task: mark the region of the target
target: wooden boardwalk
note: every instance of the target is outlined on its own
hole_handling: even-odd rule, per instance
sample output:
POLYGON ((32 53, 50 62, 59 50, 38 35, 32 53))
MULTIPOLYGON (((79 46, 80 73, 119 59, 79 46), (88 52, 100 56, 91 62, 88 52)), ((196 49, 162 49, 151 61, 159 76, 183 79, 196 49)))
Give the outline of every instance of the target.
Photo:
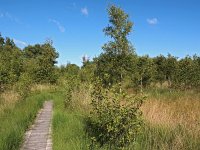
POLYGON ((25 136, 25 140, 23 145, 21 149, 22 150, 52 150, 51 130, 51 122, 53 105, 52 101, 46 101, 44 104, 43 110, 42 108, 40 112, 39 112, 35 122, 32 126, 30 130, 28 131, 27 132, 25 136))

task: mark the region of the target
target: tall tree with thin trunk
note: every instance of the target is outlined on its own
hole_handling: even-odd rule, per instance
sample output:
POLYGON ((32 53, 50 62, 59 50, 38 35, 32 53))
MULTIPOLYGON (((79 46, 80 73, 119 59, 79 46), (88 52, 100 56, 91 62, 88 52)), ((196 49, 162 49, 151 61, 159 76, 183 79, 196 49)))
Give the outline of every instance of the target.
POLYGON ((108 36, 112 39, 108 43, 104 44, 102 48, 104 52, 96 59, 97 66, 97 70, 96 72, 97 76, 101 78, 103 82, 104 85, 107 86, 117 83, 122 83, 125 75, 126 75, 127 71, 130 70, 131 66, 132 58, 134 55, 134 49, 128 39, 128 35, 129 35, 132 29, 133 23, 129 20, 129 16, 120 8, 115 6, 110 6, 108 10, 109 17, 109 21, 110 25, 109 25, 103 30, 106 36, 108 36))

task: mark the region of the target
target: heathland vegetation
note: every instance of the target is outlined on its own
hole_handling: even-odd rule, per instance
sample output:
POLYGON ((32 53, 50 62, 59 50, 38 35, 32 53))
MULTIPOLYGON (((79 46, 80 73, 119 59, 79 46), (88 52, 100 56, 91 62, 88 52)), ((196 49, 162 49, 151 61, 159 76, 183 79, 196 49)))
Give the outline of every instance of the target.
POLYGON ((36 115, 45 100, 53 99, 54 105, 52 126, 53 150, 94 149, 150 149, 180 149, 191 150, 200 148, 200 96, 199 92, 200 88, 200 57, 197 55, 178 58, 169 54, 167 56, 161 55, 155 57, 143 56, 138 56, 135 52, 135 50, 128 38, 134 24, 129 20, 129 16, 122 9, 115 6, 108 7, 109 22, 109 26, 103 29, 106 36, 110 37, 110 41, 102 46, 103 52, 97 57, 90 60, 85 57, 83 59, 83 65, 80 67, 75 64, 70 64, 59 66, 55 66, 58 55, 51 40, 48 40, 42 44, 29 45, 23 49, 18 48, 15 44, 12 39, 0 36, 0 149, 7 150, 14 150, 19 149, 23 141, 23 137, 25 132, 33 122, 36 115))

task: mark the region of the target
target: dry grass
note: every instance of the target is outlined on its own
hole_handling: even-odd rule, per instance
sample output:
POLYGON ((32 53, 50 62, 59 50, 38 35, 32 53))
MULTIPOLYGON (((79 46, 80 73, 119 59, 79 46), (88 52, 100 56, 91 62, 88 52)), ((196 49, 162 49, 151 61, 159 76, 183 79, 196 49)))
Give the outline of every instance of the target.
MULTIPOLYGON (((15 106, 16 102, 20 100, 21 98, 19 94, 20 93, 18 93, 14 90, 11 90, 3 92, 0 96, 0 115, 1 115, 5 112, 3 111, 7 109, 11 109, 15 106)), ((31 92, 40 92, 48 90, 52 90, 56 88, 55 86, 48 84, 36 84, 31 87, 31 92)))
POLYGON ((138 139, 138 149, 145 149, 152 150, 150 149, 159 150, 169 150, 167 149, 176 150, 188 150, 199 149, 200 145, 200 108, 200 93, 192 91, 180 91, 164 89, 154 89, 146 92, 148 96, 147 100, 142 107, 143 115, 146 123, 144 127, 144 131, 138 139))
POLYGON ((36 84, 31 87, 31 92, 40 92, 50 90, 55 90, 56 86, 55 85, 47 84, 36 84))
POLYGON ((6 91, 0 95, 0 114, 3 114, 4 110, 7 109, 11 109, 15 106, 16 102, 20 99, 20 95, 14 91, 6 91))
MULTIPOLYGON (((169 92, 167 95, 163 94, 158 96, 149 96, 148 102, 147 100, 142 107, 143 115, 144 113, 144 118, 151 126, 164 128, 168 130, 174 137, 174 139, 171 144, 172 144, 172 149, 186 149, 187 142, 191 142, 191 140, 196 141, 194 142, 199 143, 200 137, 200 97, 198 93, 190 92, 180 92, 179 94, 175 93, 175 95, 173 95, 174 93, 169 94, 169 92)), ((165 144, 163 149, 168 149, 165 147, 169 147, 169 145, 165 144)))
POLYGON ((85 111, 83 112, 87 113, 89 112, 91 105, 90 107, 91 99, 91 93, 90 95, 92 88, 91 86, 86 84, 82 84, 79 88, 80 89, 75 89, 72 93, 72 103, 74 104, 72 104, 74 108, 78 108, 80 110, 85 111))

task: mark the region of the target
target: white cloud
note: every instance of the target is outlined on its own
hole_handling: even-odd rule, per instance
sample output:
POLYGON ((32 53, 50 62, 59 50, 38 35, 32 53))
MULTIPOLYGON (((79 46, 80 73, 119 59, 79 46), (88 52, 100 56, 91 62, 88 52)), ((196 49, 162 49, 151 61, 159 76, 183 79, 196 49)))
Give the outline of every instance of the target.
POLYGON ((147 19, 147 23, 151 25, 156 25, 158 23, 158 19, 156 18, 150 18, 152 19, 147 19))
POLYGON ((3 15, 10 20, 19 24, 21 24, 21 21, 19 19, 7 12, 3 15))
POLYGON ((85 8, 81 8, 81 13, 86 16, 90 15, 89 14, 87 7, 83 7, 85 8))
POLYGON ((13 38, 14 43, 21 48, 22 48, 28 45, 26 42, 20 40, 14 39, 13 38))
POLYGON ((62 26, 60 22, 54 19, 49 19, 49 21, 54 23, 54 25, 55 23, 58 28, 60 32, 65 32, 65 27, 63 25, 62 26))
POLYGON ((0 13, 0 18, 5 18, 11 21, 15 22, 19 24, 22 24, 20 20, 14 16, 7 12, 5 13, 0 13))

